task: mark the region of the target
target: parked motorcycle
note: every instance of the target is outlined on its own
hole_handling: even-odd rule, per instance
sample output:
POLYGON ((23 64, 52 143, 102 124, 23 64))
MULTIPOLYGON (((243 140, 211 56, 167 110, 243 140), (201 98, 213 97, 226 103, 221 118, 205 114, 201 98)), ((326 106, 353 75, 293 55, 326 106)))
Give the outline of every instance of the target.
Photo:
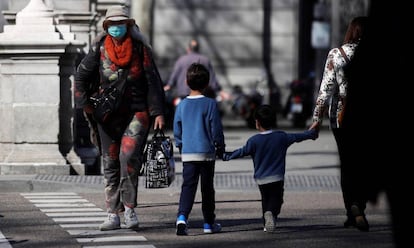
POLYGON ((245 93, 241 86, 235 85, 232 90, 230 98, 232 102, 231 107, 233 114, 240 117, 246 121, 247 127, 254 129, 255 127, 254 112, 256 108, 262 104, 263 97, 258 91, 254 89, 250 89, 249 93, 245 93))
POLYGON ((284 110, 284 116, 292 122, 292 126, 296 128, 305 128, 308 120, 312 114, 313 105, 314 77, 309 76, 311 77, 301 80, 298 79, 291 82, 289 86, 290 87, 290 91, 284 110))

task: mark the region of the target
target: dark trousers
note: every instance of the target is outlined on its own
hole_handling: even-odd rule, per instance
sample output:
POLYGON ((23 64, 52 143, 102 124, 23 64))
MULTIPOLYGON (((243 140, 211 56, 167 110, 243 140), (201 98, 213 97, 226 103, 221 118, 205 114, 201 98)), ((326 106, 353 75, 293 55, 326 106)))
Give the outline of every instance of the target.
POLYGON ((266 211, 271 211, 274 217, 277 218, 277 217, 280 213, 283 202, 284 188, 284 181, 277 181, 279 182, 274 182, 266 184, 260 185, 259 184, 260 195, 261 193, 262 211, 262 217, 266 211))
POLYGON ((332 131, 337 144, 338 151, 340 163, 340 179, 343 198, 344 203, 346 211, 348 217, 352 217, 351 208, 352 205, 357 205, 362 212, 365 210, 367 201, 366 189, 365 176, 363 165, 358 164, 362 162, 357 158, 359 155, 351 153, 352 147, 356 141, 351 139, 350 137, 355 137, 346 133, 351 130, 343 128, 333 128, 332 131))
POLYGON ((195 197, 197 190, 199 178, 201 178, 202 211, 205 223, 213 224, 215 221, 215 194, 214 183, 215 161, 206 161, 200 162, 183 162, 183 180, 179 204, 178 215, 184 215, 188 220, 188 217, 191 212, 194 203, 195 197))

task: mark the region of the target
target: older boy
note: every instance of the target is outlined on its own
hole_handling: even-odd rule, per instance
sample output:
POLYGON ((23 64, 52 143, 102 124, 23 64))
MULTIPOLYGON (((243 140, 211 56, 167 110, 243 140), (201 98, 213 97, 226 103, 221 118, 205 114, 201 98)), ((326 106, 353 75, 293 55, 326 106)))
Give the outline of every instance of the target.
POLYGON ((187 235, 188 218, 193 206, 199 179, 201 175, 202 209, 204 220, 204 233, 213 233, 220 232, 221 228, 220 224, 215 222, 215 196, 214 181, 215 161, 217 155, 221 159, 224 149, 224 138, 222 125, 220 116, 216 101, 203 95, 202 92, 208 86, 209 80, 209 72, 207 68, 201 64, 197 63, 193 63, 187 70, 186 81, 191 90, 189 96, 182 100, 177 107, 174 118, 174 125, 173 130, 176 145, 180 151, 183 164, 183 179, 176 224, 176 235, 187 235))

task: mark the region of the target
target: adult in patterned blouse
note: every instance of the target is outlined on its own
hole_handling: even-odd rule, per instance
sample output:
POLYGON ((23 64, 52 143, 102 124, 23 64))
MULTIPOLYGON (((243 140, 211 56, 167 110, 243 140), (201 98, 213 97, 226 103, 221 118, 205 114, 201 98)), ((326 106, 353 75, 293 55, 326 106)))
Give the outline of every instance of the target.
POLYGON ((364 179, 360 175, 358 165, 350 161, 349 145, 352 145, 352 141, 348 140, 351 136, 347 134, 350 130, 342 126, 342 118, 346 103, 347 89, 346 66, 352 58, 367 25, 368 17, 361 16, 353 18, 348 27, 343 44, 341 47, 331 49, 328 53, 321 83, 313 114, 313 122, 310 129, 314 129, 319 130, 326 111, 329 107, 329 114, 330 127, 333 133, 338 149, 340 164, 340 177, 343 199, 346 211, 347 219, 344 223, 344 227, 349 227, 353 226, 362 231, 369 231, 369 225, 365 215, 366 204, 368 201, 364 189, 364 179))
POLYGON ((86 113, 90 114, 94 112, 90 99, 91 94, 96 92, 88 90, 95 87, 90 84, 98 79, 99 92, 111 85, 122 82, 125 86, 122 95, 121 106, 102 123, 98 123, 98 128, 103 159, 105 190, 105 201, 108 214, 108 218, 99 226, 102 231, 121 228, 120 221, 120 213, 124 212, 125 228, 138 228, 138 219, 134 209, 137 205, 138 177, 142 162, 144 149, 152 121, 154 129, 164 129, 164 93, 157 69, 153 61, 151 48, 144 40, 133 19, 130 19, 126 8, 122 6, 108 7, 103 25, 105 32, 97 37, 96 41, 91 44, 91 48, 78 67, 75 79, 75 100, 77 105, 83 108, 86 113))

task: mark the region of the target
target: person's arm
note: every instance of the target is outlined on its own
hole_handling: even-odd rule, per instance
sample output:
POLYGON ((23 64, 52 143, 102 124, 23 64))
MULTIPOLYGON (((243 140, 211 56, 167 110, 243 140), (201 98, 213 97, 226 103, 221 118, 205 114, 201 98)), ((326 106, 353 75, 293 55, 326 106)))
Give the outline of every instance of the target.
POLYGON ((318 136, 318 132, 314 129, 310 129, 312 130, 307 130, 303 132, 299 133, 287 133, 288 144, 291 145, 291 144, 300 142, 306 140, 310 139, 315 140, 318 136))
POLYGON ((208 58, 207 60, 208 68, 210 75, 209 87, 214 90, 214 91, 217 95, 222 89, 222 88, 218 80, 214 69, 210 60, 208 58))
POLYGON ((212 126, 211 124, 215 148, 216 148, 216 156, 222 160, 225 149, 225 144, 223 131, 223 127, 221 121, 221 119, 218 108, 217 104, 214 100, 212 111, 212 126))
POLYGON ((93 109, 89 101, 89 97, 98 90, 100 77, 99 69, 100 43, 96 41, 90 48, 88 53, 81 61, 77 68, 74 79, 74 98, 75 104, 79 107, 83 108, 86 113, 92 113, 93 109))
POLYGON ((182 123, 181 116, 180 105, 178 105, 176 110, 174 114, 173 130, 175 143, 176 146, 179 150, 180 155, 182 152, 182 123))
POLYGON ((316 100, 315 107, 313 113, 313 122, 317 122, 321 124, 323 119, 327 104, 332 95, 336 82, 336 74, 334 66, 334 52, 336 48, 331 50, 328 54, 325 64, 322 80, 320 86, 319 92, 316 100))
POLYGON ((145 74, 147 81, 148 90, 148 94, 147 98, 150 116, 155 117, 154 124, 154 129, 163 129, 165 123, 164 120, 164 110, 165 94, 162 83, 162 80, 160 76, 156 65, 153 59, 151 49, 143 45, 142 47, 143 51, 143 63, 145 74))
POLYGON ((316 133, 316 138, 318 138, 320 129, 320 125, 321 123, 317 121, 316 121, 312 123, 308 130, 314 130, 316 133))
POLYGON ((181 70, 180 59, 178 59, 175 63, 173 69, 173 70, 166 85, 164 87, 165 90, 169 90, 173 88, 177 83, 179 76, 182 72, 181 70))
POLYGON ((225 152, 223 155, 223 161, 228 161, 234 159, 240 158, 251 155, 252 153, 252 144, 251 139, 248 139, 246 143, 243 147, 237 149, 231 152, 225 152))
POLYGON ((248 155, 244 153, 245 148, 243 147, 238 149, 237 149, 231 152, 224 152, 223 157, 223 161, 228 161, 234 159, 240 158, 245 156, 248 155))

